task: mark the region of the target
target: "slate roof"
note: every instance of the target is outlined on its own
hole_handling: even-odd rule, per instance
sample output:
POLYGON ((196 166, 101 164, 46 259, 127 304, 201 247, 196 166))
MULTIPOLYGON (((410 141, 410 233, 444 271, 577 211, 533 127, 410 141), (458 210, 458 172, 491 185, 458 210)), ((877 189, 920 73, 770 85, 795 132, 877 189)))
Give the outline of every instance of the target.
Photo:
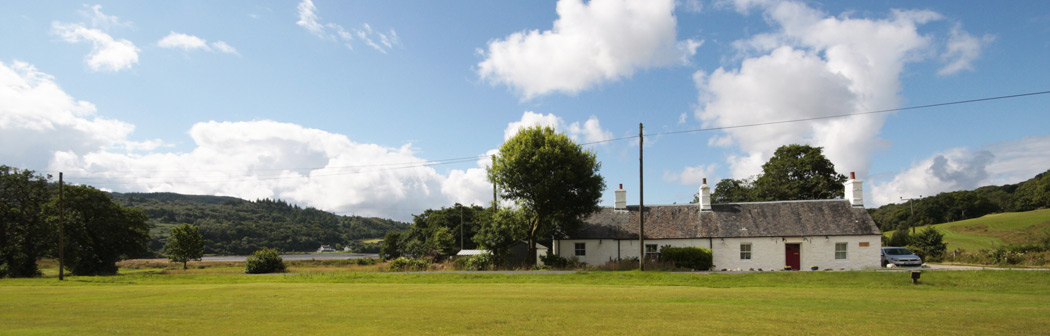
MULTIPOLYGON (((847 200, 821 200, 817 201, 792 201, 713 204, 712 211, 701 212, 697 204, 646 206, 645 234, 647 239, 763 237, 776 237, 864 235, 882 234, 865 209, 852 207, 847 200)), ((577 233, 570 235, 570 239, 638 239, 638 206, 630 206, 625 210, 618 210, 608 207, 589 217, 577 233)))

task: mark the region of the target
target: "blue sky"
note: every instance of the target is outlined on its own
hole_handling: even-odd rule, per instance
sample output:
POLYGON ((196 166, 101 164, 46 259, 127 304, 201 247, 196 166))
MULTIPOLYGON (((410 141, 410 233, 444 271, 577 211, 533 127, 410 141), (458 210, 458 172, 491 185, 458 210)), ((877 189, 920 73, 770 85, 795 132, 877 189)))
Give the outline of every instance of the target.
MULTIPOLYGON (((865 205, 872 207, 919 195, 1023 181, 1050 168, 1050 94, 845 118, 675 134, 666 133, 838 115, 1050 90, 1050 4, 1042 2, 869 1, 865 2, 687 1, 656 0, 391 2, 315 1, 1 2, 0 13, 0 163, 45 172, 64 172, 67 180, 114 191, 159 191, 279 199, 341 213, 407 219, 427 208, 490 201, 491 188, 484 176, 485 159, 521 126, 549 125, 583 143, 636 136, 639 122, 645 125, 646 204, 688 203, 704 177, 710 181, 753 176, 779 145, 801 143, 822 146, 841 173, 856 172, 865 183, 865 205)), ((608 187, 603 203, 612 204, 613 189, 622 182, 632 203, 638 203, 638 139, 623 139, 585 146, 597 153, 608 187)))

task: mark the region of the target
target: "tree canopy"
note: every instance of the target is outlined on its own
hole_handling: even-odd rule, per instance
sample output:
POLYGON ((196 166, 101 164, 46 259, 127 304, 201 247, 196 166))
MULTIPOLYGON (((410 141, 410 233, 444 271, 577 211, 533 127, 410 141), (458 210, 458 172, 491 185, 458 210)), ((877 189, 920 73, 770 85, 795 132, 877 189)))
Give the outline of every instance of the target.
POLYGON ((172 229, 171 235, 165 247, 167 253, 170 260, 174 262, 182 262, 185 270, 189 260, 199 260, 203 257, 204 245, 198 226, 187 224, 183 224, 172 229))
POLYGON ((66 238, 65 260, 66 264, 74 275, 111 275, 117 272, 116 262, 126 258, 138 256, 147 252, 147 244, 149 240, 147 217, 142 210, 124 207, 111 201, 107 193, 88 186, 69 186, 65 188, 63 225, 66 238))
POLYGON ((44 208, 51 196, 48 189, 47 177, 34 174, 32 171, 19 169, 0 165, 0 278, 9 277, 31 277, 39 274, 36 260, 44 255, 53 241, 53 226, 46 221, 44 208))
POLYGON ((576 230, 582 218, 599 210, 598 204, 605 185, 604 178, 599 174, 600 164, 592 151, 584 150, 566 135, 556 133, 552 127, 533 127, 523 129, 501 146, 498 156, 488 171, 489 180, 496 184, 502 199, 514 200, 534 216, 525 223, 529 249, 528 262, 535 263, 535 244, 538 236, 559 235, 576 230))
POLYGON ((837 173, 833 163, 824 156, 822 147, 793 144, 779 147, 774 154, 762 167, 763 173, 752 179, 724 179, 718 183, 712 196, 714 203, 769 201, 828 199, 833 199, 844 195, 843 183, 847 177, 837 173))

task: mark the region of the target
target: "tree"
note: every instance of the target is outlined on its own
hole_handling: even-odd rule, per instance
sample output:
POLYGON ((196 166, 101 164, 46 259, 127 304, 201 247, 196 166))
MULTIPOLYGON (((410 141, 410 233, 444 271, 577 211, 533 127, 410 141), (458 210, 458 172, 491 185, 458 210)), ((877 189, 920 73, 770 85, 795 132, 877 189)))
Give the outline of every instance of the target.
POLYGON ((0 166, 0 278, 9 277, 29 277, 39 275, 36 261, 45 254, 49 246, 55 242, 53 226, 49 225, 44 215, 44 208, 49 198, 47 177, 37 175, 31 171, 4 166, 0 166))
POLYGON ((498 157, 488 169, 488 177, 498 188, 503 199, 516 200, 521 207, 529 210, 533 215, 524 225, 528 243, 528 262, 535 264, 536 238, 540 236, 559 235, 576 230, 582 218, 598 211, 598 205, 605 182, 599 173, 600 165, 592 151, 586 151, 564 134, 557 134, 551 127, 534 127, 523 129, 501 146, 498 157))
POLYGON ((805 145, 792 144, 779 147, 774 154, 762 167, 763 173, 753 180, 747 179, 742 180, 724 179, 718 183, 712 197, 715 202, 745 202, 795 200, 831 199, 844 196, 843 183, 847 180, 844 175, 836 173, 833 163, 823 155, 822 148, 805 145))
MULTIPOLYGON (((122 259, 137 256, 147 251, 146 247, 149 241, 147 217, 143 211, 124 207, 111 201, 107 193, 88 186, 67 186, 65 190, 65 209, 64 228, 66 244, 65 256, 66 264, 74 275, 112 275, 117 273, 116 262, 122 259)), ((50 206, 56 206, 54 202, 50 206)))
POLYGON ((484 222, 473 239, 480 247, 490 251, 495 265, 504 265, 508 257, 510 247, 515 243, 527 239, 525 229, 529 220, 532 215, 527 213, 525 209, 504 208, 498 210, 491 220, 484 222))
POLYGON ((245 265, 246 265, 245 272, 252 274, 282 272, 286 269, 286 267, 279 253, 276 249, 265 247, 252 253, 246 260, 245 265))
POLYGON ((402 232, 388 232, 383 240, 379 255, 380 259, 386 260, 395 259, 401 256, 401 246, 402 232))
POLYGON ((943 241, 943 234, 941 233, 933 227, 929 227, 912 237, 911 246, 913 251, 922 258, 927 261, 935 261, 940 259, 946 251, 946 245, 943 241))
POLYGON ((184 265, 184 270, 187 269, 187 264, 189 260, 199 260, 203 257, 204 245, 198 226, 187 224, 183 224, 172 229, 171 235, 165 247, 167 251, 169 259, 174 262, 182 262, 184 265))
POLYGON ((887 241, 888 246, 896 247, 900 247, 907 246, 912 243, 912 238, 907 227, 900 227, 892 234, 888 242, 887 241))
POLYGON ((792 144, 778 148, 771 159, 763 165, 763 173, 754 183, 761 199, 769 201, 794 200, 832 199, 844 195, 843 183, 847 180, 845 176, 836 172, 834 164, 823 155, 822 148, 805 145, 792 144))

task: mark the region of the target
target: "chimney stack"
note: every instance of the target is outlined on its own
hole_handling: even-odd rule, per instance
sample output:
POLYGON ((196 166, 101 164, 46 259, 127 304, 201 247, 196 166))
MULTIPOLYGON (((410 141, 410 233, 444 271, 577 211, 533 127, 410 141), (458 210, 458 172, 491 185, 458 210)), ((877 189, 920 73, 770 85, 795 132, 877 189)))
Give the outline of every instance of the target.
POLYGON ((622 184, 619 184, 619 189, 615 191, 615 210, 626 210, 627 207, 626 202, 626 190, 624 190, 622 184))
POLYGON ((702 184, 699 190, 699 205, 701 211, 712 211, 711 200, 711 196, 710 187, 707 185, 706 178, 702 178, 702 184))
POLYGON ((844 198, 850 203, 852 207, 863 208, 863 196, 862 181, 856 179, 855 172, 850 172, 850 177, 844 184, 845 189, 844 198))

